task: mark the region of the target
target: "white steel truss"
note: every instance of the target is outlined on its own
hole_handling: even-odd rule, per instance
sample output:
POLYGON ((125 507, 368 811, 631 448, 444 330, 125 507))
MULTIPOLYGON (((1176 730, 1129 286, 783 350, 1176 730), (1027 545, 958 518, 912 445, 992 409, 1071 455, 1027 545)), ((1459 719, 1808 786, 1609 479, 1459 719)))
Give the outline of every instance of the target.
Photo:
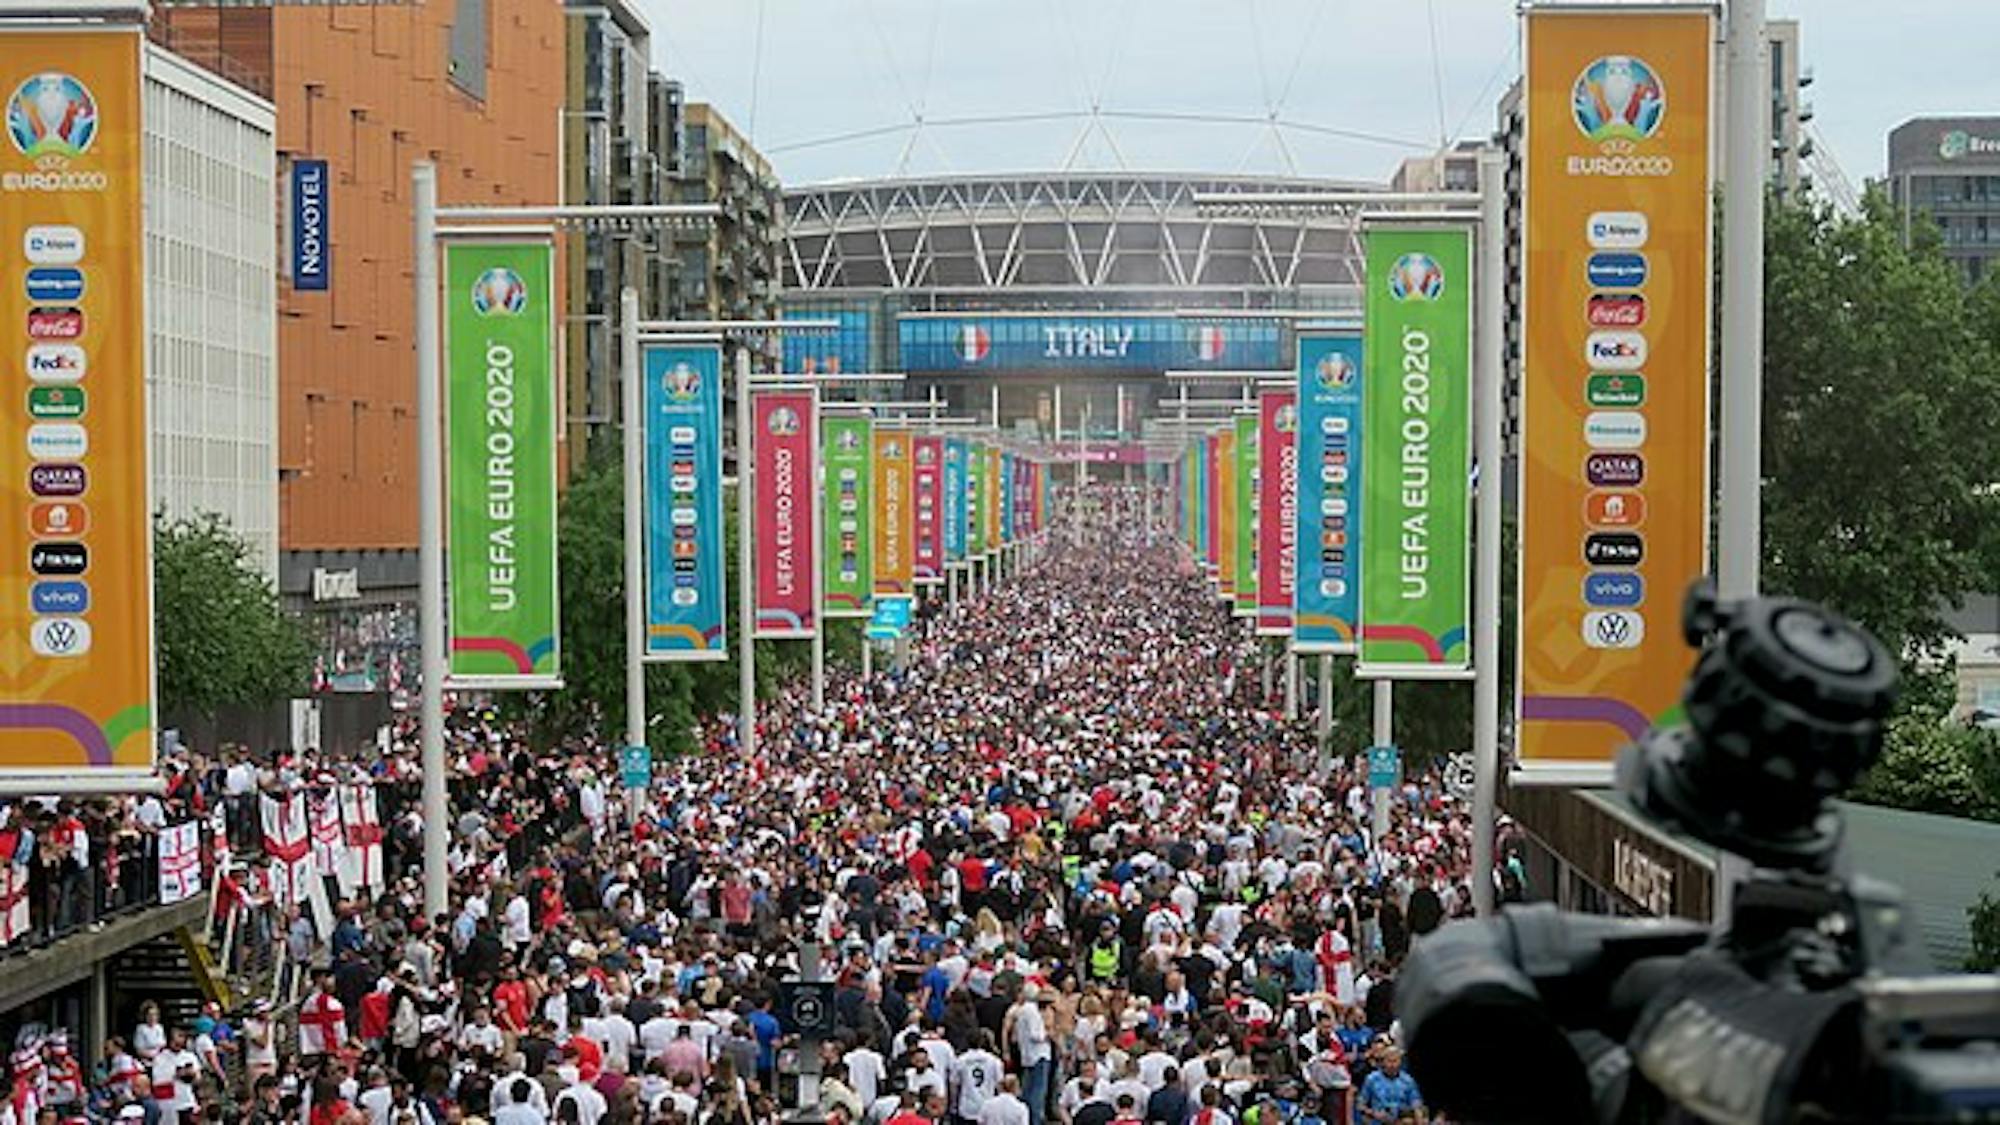
POLYGON ((1362 257, 1351 219, 1339 215, 1305 216, 1200 214, 1194 204, 1196 193, 1351 192, 1380 186, 1340 181, 1118 173, 1058 173, 1023 177, 942 177, 825 184, 787 191, 783 282, 790 292, 1077 290, 1293 291, 1304 287, 1359 285, 1362 257))

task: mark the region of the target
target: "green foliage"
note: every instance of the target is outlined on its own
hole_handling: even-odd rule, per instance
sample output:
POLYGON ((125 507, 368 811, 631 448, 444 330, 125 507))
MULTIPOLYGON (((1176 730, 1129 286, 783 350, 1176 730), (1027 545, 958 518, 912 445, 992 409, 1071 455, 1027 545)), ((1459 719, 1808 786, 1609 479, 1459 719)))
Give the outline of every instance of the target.
POLYGON ((1855 801, 1918 812, 2000 821, 2000 736, 1965 726, 1950 719, 1954 698, 1954 678, 1949 668, 1906 669, 1901 703, 1886 732, 1882 757, 1847 796, 1855 801))
MULTIPOLYGON (((543 745, 566 740, 587 740, 613 746, 622 744, 625 729, 623 523, 623 474, 618 458, 602 456, 573 477, 563 498, 558 522, 564 690, 506 697, 505 714, 528 720, 534 738, 543 745)), ((649 664, 646 670, 649 745, 657 752, 682 753, 695 749, 694 727, 700 717, 733 712, 737 704, 739 638, 734 615, 737 564, 734 496, 725 496, 726 588, 731 598, 729 620, 730 660, 705 663, 649 664)), ((755 649, 759 698, 810 673, 810 648, 805 642, 760 642, 755 649)))
POLYGON ((1968 971, 1983 972, 2000 971, 2000 898, 1990 893, 1982 893, 1979 901, 1967 910, 1969 925, 1971 949, 1965 966, 1968 971))
POLYGON ((221 518, 211 513, 192 520, 154 517, 155 612, 158 690, 164 712, 189 711, 211 717, 220 707, 269 703, 300 691, 306 686, 314 647, 302 621, 282 611, 277 594, 263 574, 250 563, 248 546, 221 518))
POLYGON ((2000 444, 1991 440, 1991 426, 2000 413, 2000 369, 1994 361, 2000 338, 2000 295, 1989 290, 1970 298, 1930 236, 1904 248, 1899 221, 1884 198, 1875 193, 1858 219, 1841 221, 1825 209, 1773 205, 1766 226, 1764 465, 1765 586, 1825 603, 1873 630, 1895 653, 1934 653, 1952 634, 1941 613, 1967 592, 1991 589, 2000 547, 2000 499, 1988 486, 2000 479, 2000 444))

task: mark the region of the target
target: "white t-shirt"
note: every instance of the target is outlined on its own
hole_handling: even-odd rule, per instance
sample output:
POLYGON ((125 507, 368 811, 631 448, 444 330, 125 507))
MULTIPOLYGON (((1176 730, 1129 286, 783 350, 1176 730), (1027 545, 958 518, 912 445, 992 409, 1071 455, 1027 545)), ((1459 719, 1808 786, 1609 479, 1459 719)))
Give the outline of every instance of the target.
POLYGON ((847 1072, 848 1083, 865 1106, 872 1105, 881 1095, 883 1082, 886 1077, 885 1062, 880 1053, 870 1048, 856 1047, 844 1056, 847 1072))
POLYGON ((1028 1125, 1031 1119, 1027 1106, 1017 1097, 1011 1094, 1002 1093, 986 1101, 977 1120, 980 1125, 1028 1125))
POLYGON ((157 1091, 171 1088, 172 1096, 166 1105, 176 1110, 193 1109, 197 1104, 193 1085, 176 1077, 182 1067, 200 1073, 200 1060, 192 1051, 184 1049, 177 1051, 168 1046, 162 1049, 153 1059, 149 1076, 157 1098, 157 1091))
POLYGON ((998 1093, 1003 1069, 1001 1061, 990 1052, 975 1048, 960 1057, 956 1065, 955 1083, 957 1087, 956 1112, 961 1118, 978 1119, 985 1104, 998 1093))

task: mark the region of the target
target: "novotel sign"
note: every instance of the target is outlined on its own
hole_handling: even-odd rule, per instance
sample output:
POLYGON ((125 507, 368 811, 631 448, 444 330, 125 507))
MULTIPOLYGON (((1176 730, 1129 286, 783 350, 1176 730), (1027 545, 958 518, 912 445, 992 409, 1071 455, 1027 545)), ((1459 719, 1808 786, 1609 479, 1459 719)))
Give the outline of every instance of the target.
POLYGON ((291 162, 291 272, 294 291, 323 291, 329 289, 330 271, 328 257, 328 163, 324 160, 299 159, 291 162))

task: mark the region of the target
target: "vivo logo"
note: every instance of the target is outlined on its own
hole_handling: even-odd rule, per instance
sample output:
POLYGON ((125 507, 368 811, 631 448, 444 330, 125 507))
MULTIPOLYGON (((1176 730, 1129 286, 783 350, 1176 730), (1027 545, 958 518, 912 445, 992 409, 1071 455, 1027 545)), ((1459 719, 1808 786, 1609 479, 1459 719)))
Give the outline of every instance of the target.
POLYGON ((1621 610, 1586 612, 1582 626, 1582 638, 1589 647, 1600 649, 1632 649, 1643 642, 1645 632, 1643 616, 1636 612, 1621 610))
POLYGON ((1600 411, 1589 414, 1584 425, 1587 444, 1593 449, 1608 450, 1628 450, 1640 448, 1646 439, 1646 421, 1644 415, 1630 411, 1600 411))
POLYGON ((1647 216, 1640 212, 1595 212, 1590 215, 1586 224, 1586 234, 1590 246, 1596 249, 1621 250, 1636 250, 1642 248, 1648 239, 1649 225, 1647 216))
POLYGON ((78 227, 64 225, 36 225, 28 228, 23 235, 23 249, 26 259, 31 263, 41 265, 74 265, 82 260, 85 250, 85 236, 78 227))
POLYGON ((1583 600, 1592 607, 1625 608, 1637 606, 1644 600, 1644 584, 1642 576, 1635 573, 1601 571, 1588 574, 1584 579, 1583 600))
POLYGON ((1587 261, 1587 277, 1591 285, 1603 288, 1637 288, 1645 284, 1648 276, 1648 264, 1644 255, 1636 253, 1598 253, 1592 255, 1587 261))
POLYGON ((1646 338, 1639 333, 1620 331, 1591 332, 1586 342, 1586 361, 1592 368, 1610 371, 1631 371, 1644 366, 1648 352, 1646 338))
POLYGON ((35 583, 31 588, 31 609, 37 615, 79 614, 88 610, 90 603, 89 585, 81 580, 49 580, 35 583))
POLYGON ((31 381, 42 384, 68 384, 80 382, 87 373, 87 358, 83 347, 71 344, 38 344, 28 347, 25 358, 25 367, 31 381))

